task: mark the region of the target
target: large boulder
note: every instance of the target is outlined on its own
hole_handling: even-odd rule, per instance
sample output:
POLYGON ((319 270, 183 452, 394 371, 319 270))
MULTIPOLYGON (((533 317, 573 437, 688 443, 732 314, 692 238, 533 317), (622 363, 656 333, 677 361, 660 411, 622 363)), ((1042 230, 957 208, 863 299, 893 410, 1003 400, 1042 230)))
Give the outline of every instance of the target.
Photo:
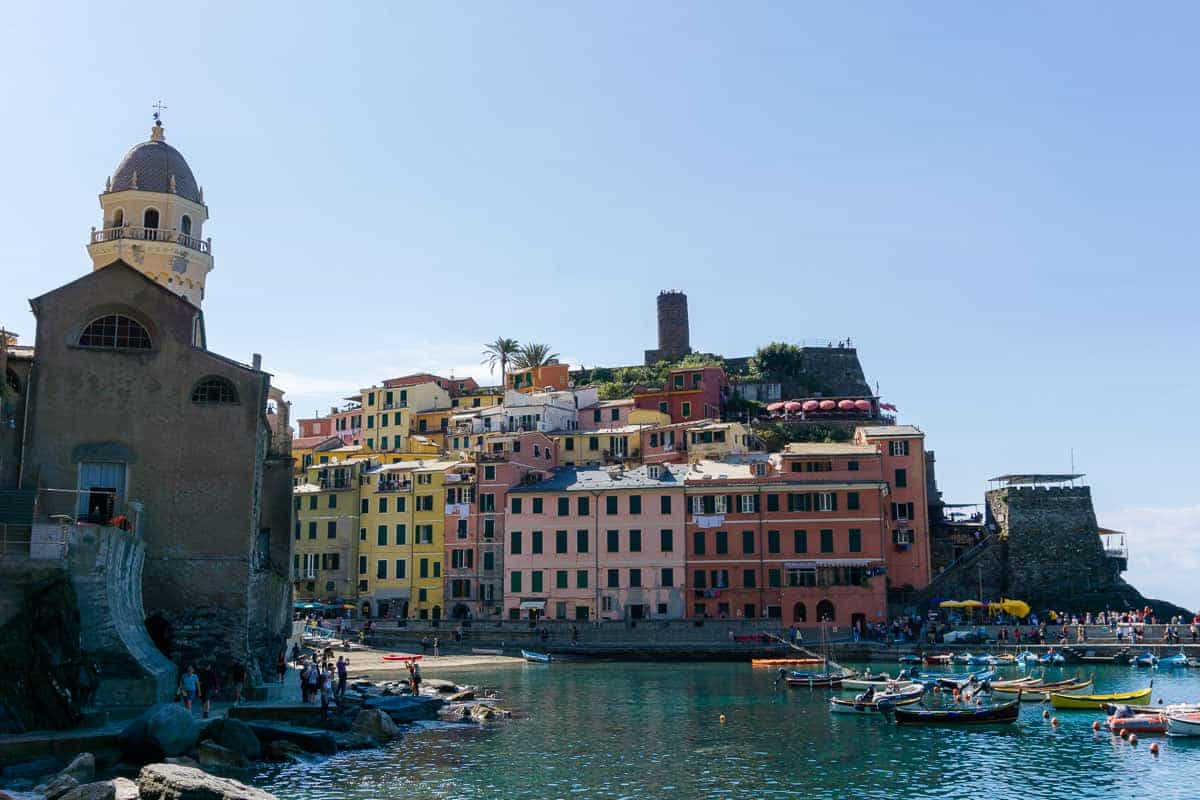
POLYGON ((180 704, 163 704, 146 719, 146 738, 166 756, 177 756, 183 754, 194 748, 199 738, 200 726, 190 711, 180 704))
POLYGON ((441 698, 433 697, 419 697, 403 696, 388 696, 372 698, 364 702, 364 707, 370 709, 378 709, 385 712, 398 724, 405 724, 421 720, 427 720, 436 719, 439 711, 444 702, 441 698))
POLYGON ((136 783, 124 777, 117 777, 110 782, 114 785, 115 796, 114 800, 139 800, 140 794, 136 783))
POLYGON ((99 782, 91 782, 82 784, 61 796, 60 800, 115 800, 116 796, 115 786, 110 781, 101 781, 99 782))
POLYGON ((337 751, 336 740, 329 731, 267 722, 252 722, 247 724, 261 742, 271 742, 277 740, 285 740, 297 745, 307 752, 333 756, 337 751))
POLYGON ((76 756, 59 774, 69 775, 77 780, 81 785, 90 782, 94 778, 96 765, 94 756, 90 753, 84 752, 76 756))
POLYGON ((238 768, 244 768, 249 766, 250 762, 244 754, 216 743, 210 740, 204 740, 198 744, 198 759, 201 767, 238 768))
POLYGON ((142 800, 279 800, 274 795, 227 778, 216 777, 197 769, 169 764, 151 764, 142 768, 137 782, 142 800))
POLYGON ((203 738, 208 739, 224 747, 240 753, 249 759, 254 760, 261 757, 262 749, 260 741, 248 725, 238 719, 226 718, 219 718, 214 720, 204 729, 203 738))
POLYGON ((381 742, 387 742, 399 735, 399 728, 388 714, 377 708, 366 708, 359 711, 351 727, 352 732, 366 736, 381 742))
POLYGON ((56 800, 78 786, 79 782, 69 775, 59 775, 46 784, 42 784, 34 788, 34 792, 42 795, 48 800, 56 800))

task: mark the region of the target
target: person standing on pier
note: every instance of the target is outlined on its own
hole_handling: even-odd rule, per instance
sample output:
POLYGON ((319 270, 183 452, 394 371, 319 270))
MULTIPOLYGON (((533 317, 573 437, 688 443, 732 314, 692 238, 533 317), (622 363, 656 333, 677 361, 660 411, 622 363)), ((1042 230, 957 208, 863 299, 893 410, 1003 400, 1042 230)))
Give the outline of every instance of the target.
POLYGON ((349 661, 347 658, 339 656, 337 663, 337 690, 336 695, 339 702, 343 701, 348 678, 348 667, 349 661))
POLYGON ((199 692, 199 678, 196 674, 193 665, 188 665, 180 680, 180 691, 185 708, 190 712, 193 704, 199 692))
POLYGON ((212 702, 220 690, 220 683, 218 673, 209 661, 202 667, 199 678, 200 689, 203 706, 203 718, 208 718, 210 715, 212 702))

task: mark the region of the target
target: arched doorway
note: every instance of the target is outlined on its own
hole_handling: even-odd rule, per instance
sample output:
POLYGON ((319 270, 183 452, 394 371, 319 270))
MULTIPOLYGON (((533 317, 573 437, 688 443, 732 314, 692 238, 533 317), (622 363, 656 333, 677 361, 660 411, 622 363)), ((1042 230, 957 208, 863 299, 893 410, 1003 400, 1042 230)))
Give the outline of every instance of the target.
POLYGON ((451 609, 451 618, 457 620, 464 620, 470 618, 470 609, 464 603, 458 603, 451 609))
POLYGON ((145 209, 143 220, 143 227, 148 228, 159 228, 159 213, 157 209, 151 208, 145 209))
POLYGON ((817 620, 821 622, 827 621, 831 622, 835 620, 835 606, 828 600, 822 600, 817 605, 816 610, 817 620))
POLYGON ((807 611, 805 603, 801 602, 797 602, 793 607, 793 622, 800 622, 802 623, 807 621, 807 611))

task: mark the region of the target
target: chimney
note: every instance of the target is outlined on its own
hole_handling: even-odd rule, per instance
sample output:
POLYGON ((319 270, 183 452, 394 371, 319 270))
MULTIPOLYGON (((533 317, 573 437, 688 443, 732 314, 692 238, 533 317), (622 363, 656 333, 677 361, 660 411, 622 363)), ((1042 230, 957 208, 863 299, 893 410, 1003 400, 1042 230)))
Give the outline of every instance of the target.
POLYGON ((256 371, 261 371, 262 359, 261 354, 255 353, 252 356, 252 368, 256 371))

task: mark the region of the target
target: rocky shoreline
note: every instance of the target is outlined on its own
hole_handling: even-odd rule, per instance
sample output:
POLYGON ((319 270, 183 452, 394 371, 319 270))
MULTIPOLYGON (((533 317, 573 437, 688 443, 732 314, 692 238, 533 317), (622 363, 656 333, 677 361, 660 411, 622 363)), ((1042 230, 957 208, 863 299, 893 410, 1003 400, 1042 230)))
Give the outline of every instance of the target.
POLYGON ((65 766, 49 757, 0 769, 0 800, 266 800, 274 796, 226 776, 244 771, 261 762, 302 762, 343 751, 380 748, 402 735, 407 726, 428 720, 467 725, 487 724, 513 716, 493 691, 440 679, 425 679, 421 695, 413 696, 405 682, 358 680, 347 687, 346 695, 323 719, 320 706, 277 704, 232 706, 225 715, 204 721, 178 703, 155 705, 127 725, 118 735, 115 753, 81 753, 65 766), (137 774, 136 781, 125 777, 97 780, 98 760, 107 773, 137 774))

